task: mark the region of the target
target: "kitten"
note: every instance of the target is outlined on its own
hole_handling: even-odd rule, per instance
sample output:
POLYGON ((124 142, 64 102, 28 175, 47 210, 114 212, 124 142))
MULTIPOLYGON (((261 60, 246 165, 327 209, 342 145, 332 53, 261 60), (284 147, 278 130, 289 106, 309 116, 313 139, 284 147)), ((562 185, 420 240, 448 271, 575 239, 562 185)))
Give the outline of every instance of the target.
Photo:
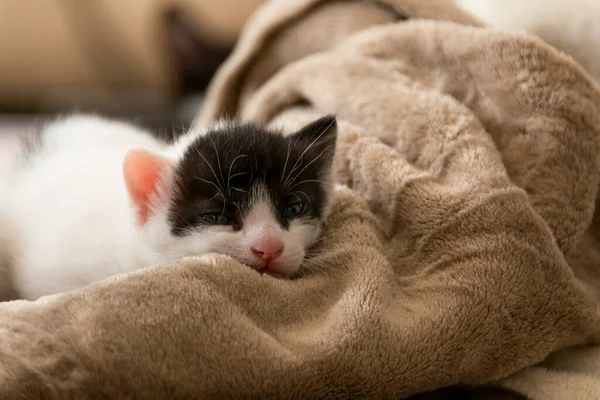
POLYGON ((0 190, 0 220, 10 217, 14 249, 14 277, 16 289, 23 298, 34 299, 44 295, 70 291, 107 277, 178 259, 185 256, 214 252, 227 254, 258 271, 280 279, 293 276, 304 259, 306 251, 318 238, 322 223, 327 214, 332 163, 337 135, 336 120, 331 116, 322 117, 289 136, 248 123, 225 122, 202 131, 193 130, 170 144, 162 142, 135 126, 98 117, 74 116, 54 122, 47 126, 21 166, 15 168, 3 182, 5 190, 0 190))

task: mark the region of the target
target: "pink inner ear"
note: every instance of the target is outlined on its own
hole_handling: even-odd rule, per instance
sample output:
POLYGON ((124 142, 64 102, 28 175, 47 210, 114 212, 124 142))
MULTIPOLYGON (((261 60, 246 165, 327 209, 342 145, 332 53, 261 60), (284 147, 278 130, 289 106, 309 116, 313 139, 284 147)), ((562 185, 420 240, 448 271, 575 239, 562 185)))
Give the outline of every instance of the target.
POLYGON ((140 224, 146 223, 150 215, 152 196, 159 194, 158 190, 165 176, 165 173, 169 167, 169 161, 160 155, 143 149, 132 149, 126 154, 123 164, 123 170, 126 186, 130 197, 137 209, 137 216, 140 224))

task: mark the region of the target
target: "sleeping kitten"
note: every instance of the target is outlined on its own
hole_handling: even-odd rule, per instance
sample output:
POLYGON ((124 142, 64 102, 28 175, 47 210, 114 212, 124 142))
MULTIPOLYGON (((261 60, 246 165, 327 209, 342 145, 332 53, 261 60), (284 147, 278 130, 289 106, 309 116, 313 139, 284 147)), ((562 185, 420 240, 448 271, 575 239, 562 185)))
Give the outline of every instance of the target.
POLYGON ((203 131, 193 130, 171 144, 163 143, 140 129, 128 124, 94 117, 76 116, 54 122, 45 128, 38 143, 19 166, 2 182, 5 190, 0 190, 0 220, 10 217, 14 248, 15 287, 23 298, 34 299, 44 295, 69 291, 108 277, 192 255, 214 252, 227 254, 257 271, 279 278, 291 277, 304 259, 307 248, 316 241, 328 209, 328 192, 337 131, 335 118, 330 116, 321 118, 289 136, 247 123, 226 122, 203 131))

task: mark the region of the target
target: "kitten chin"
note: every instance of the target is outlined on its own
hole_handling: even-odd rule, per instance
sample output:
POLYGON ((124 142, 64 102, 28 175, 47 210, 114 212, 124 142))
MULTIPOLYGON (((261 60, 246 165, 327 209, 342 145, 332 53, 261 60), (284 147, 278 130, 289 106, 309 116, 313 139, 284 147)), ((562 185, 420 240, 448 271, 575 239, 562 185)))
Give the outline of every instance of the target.
MULTIPOLYGON (((169 196, 159 213, 170 234, 168 238, 158 234, 154 235, 159 242, 168 242, 169 253, 194 254, 214 252, 227 254, 258 271, 279 277, 290 277, 296 272, 305 257, 307 249, 317 240, 328 209, 329 192, 332 186, 331 173, 337 135, 336 118, 326 115, 287 137, 280 132, 249 123, 230 123, 217 125, 200 134, 190 133, 173 146, 179 146, 180 156, 172 165, 172 180, 167 184, 169 196)), ((160 211, 160 201, 153 207, 160 211)))

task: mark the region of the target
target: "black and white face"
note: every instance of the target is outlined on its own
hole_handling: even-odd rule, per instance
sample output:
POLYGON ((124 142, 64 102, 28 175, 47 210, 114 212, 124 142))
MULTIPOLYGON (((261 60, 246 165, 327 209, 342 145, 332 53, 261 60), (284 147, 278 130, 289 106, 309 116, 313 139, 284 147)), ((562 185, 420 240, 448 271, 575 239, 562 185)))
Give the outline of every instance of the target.
POLYGON ((323 220, 327 213, 331 171, 337 134, 335 117, 323 117, 289 136, 252 125, 231 123, 216 127, 191 141, 174 170, 171 202, 167 216, 170 232, 178 247, 190 254, 213 252, 226 254, 257 270, 280 278, 293 276, 304 259, 307 250, 319 236, 323 220))

